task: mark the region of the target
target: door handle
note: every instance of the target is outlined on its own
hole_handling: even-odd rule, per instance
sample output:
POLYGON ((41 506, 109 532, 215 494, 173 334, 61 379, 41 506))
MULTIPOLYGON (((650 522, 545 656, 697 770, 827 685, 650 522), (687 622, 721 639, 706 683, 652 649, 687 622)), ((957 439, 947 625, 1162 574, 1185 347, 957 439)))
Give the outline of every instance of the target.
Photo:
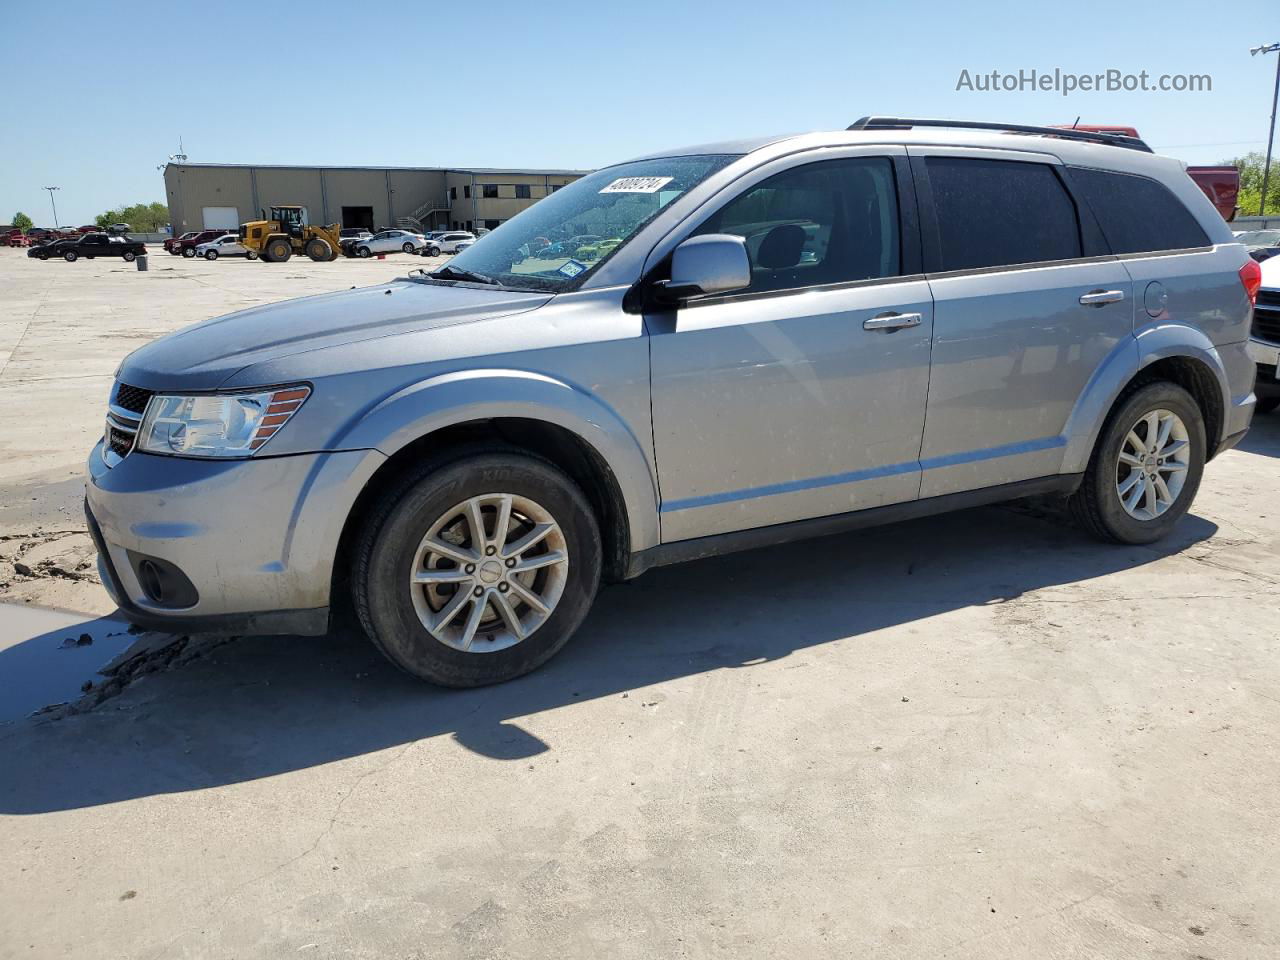
POLYGON ((1125 296, 1122 290, 1105 290, 1097 289, 1080 296, 1079 301, 1080 305, 1099 306, 1111 303, 1123 301, 1125 296))
POLYGON ((918 326, 922 323, 922 313, 909 313, 887 312, 868 319, 863 322, 863 329, 870 331, 886 331, 890 332, 900 329, 918 326))

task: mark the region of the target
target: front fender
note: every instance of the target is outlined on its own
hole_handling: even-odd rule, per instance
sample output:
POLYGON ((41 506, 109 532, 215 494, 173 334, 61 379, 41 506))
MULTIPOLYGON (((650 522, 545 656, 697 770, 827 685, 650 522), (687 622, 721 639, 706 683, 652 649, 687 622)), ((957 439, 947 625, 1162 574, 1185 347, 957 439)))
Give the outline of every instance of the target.
POLYGON ((1139 372, 1157 361, 1171 357, 1186 357, 1197 360, 1212 372, 1220 390, 1223 412, 1232 409, 1232 399, 1228 376, 1221 356, 1211 340, 1200 329, 1180 323, 1163 323, 1144 327, 1131 336, 1122 339, 1098 368, 1083 392, 1068 420, 1065 432, 1067 444, 1062 473, 1079 473, 1085 470, 1108 413, 1122 391, 1139 372))
POLYGON ((429 433, 469 421, 499 418, 522 418, 553 424, 573 433, 597 453, 614 474, 626 511, 631 551, 638 551, 659 544, 656 482, 644 447, 626 420, 597 396, 571 383, 544 374, 512 369, 478 369, 445 373, 411 385, 385 398, 335 440, 337 449, 376 449, 389 457, 429 433))

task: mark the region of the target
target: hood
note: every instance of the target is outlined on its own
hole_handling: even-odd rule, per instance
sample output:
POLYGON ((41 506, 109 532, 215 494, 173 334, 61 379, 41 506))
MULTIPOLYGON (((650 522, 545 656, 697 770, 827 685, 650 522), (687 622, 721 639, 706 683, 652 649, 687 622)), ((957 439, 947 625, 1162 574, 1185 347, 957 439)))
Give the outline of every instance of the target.
POLYGON ((150 390, 215 390, 243 368, 305 352, 400 334, 441 328, 528 311, 548 302, 552 295, 475 287, 447 286, 402 280, 384 285, 298 299, 262 306, 204 321, 161 338, 135 351, 124 360, 116 376, 124 382, 150 390))
POLYGON ((1280 256, 1275 256, 1261 262, 1261 287, 1270 290, 1280 290, 1280 256))

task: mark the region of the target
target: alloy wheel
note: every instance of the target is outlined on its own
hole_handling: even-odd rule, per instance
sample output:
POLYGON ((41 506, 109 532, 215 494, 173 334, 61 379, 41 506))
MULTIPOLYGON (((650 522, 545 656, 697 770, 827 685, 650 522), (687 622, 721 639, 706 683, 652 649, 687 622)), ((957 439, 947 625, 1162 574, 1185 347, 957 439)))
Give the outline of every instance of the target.
POLYGON ((1153 520, 1162 515, 1176 502, 1184 487, 1190 464, 1191 445, 1188 430, 1181 418, 1167 409, 1157 409, 1149 412, 1132 425, 1122 441, 1116 465, 1116 491, 1123 508, 1129 516, 1141 521, 1153 520))
POLYGON ((561 599, 567 578, 569 558, 565 535, 548 510, 527 497, 503 493, 478 495, 453 506, 434 522, 416 549, 408 579, 414 608, 423 626, 439 641, 462 652, 488 653, 506 649, 526 639, 549 619, 561 599))

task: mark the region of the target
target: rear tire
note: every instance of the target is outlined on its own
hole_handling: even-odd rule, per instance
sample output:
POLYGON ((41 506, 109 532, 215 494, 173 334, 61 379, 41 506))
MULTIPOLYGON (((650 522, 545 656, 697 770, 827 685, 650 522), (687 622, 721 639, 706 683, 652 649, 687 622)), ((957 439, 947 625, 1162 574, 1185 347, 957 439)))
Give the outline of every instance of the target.
MULTIPOLYGON (((1171 382, 1159 381, 1131 388, 1119 398, 1101 431, 1079 490, 1068 501, 1076 521, 1090 534, 1104 541, 1126 544, 1149 544, 1166 536, 1189 509, 1198 489, 1206 459, 1207 440, 1202 412, 1189 392, 1171 382), (1125 507, 1122 491, 1134 472, 1158 478, 1151 488, 1175 489, 1173 467, 1184 476, 1167 506, 1150 510, 1157 515, 1141 519, 1125 507), (1135 452, 1147 439, 1146 418, 1155 416, 1163 431, 1165 420, 1175 421, 1186 435, 1187 446, 1175 454, 1169 454, 1175 443, 1171 436, 1167 445, 1146 455, 1150 462, 1143 467, 1129 467, 1135 452)), ((1158 504, 1160 496, 1154 493, 1149 501, 1140 491, 1147 484, 1140 476, 1127 488, 1139 498, 1133 510, 1143 512, 1147 503, 1158 504)))
POLYGON ((386 657, 411 675, 446 687, 474 687, 510 680, 537 668, 562 648, 586 616, 599 583, 602 550, 597 523, 583 494, 573 481, 548 462, 528 455, 500 449, 472 449, 422 465, 379 501, 380 506, 366 521, 353 554, 352 591, 355 609, 368 636, 386 657), (410 581, 417 572, 456 573, 455 582, 426 585, 410 581), (474 535, 464 506, 482 497, 481 536, 474 535), (460 554, 460 561, 423 551, 427 534, 435 529, 433 542, 460 554), (508 534, 500 534, 497 504, 505 496, 510 504, 508 534), (517 549, 518 542, 540 527, 554 530, 529 548, 517 549), (426 623, 447 613, 450 604, 456 604, 454 618, 431 630, 426 623), (529 559, 545 561, 538 570, 522 573, 519 568, 529 559), (533 594, 548 610, 543 614, 521 597, 533 594), (564 558, 554 563, 545 562, 553 548, 564 558), (525 577, 524 585, 508 581, 517 576, 525 577), (477 563, 464 565, 471 554, 477 563))
POLYGON ((269 262, 287 262, 292 255, 292 247, 288 240, 281 238, 277 238, 270 241, 266 246, 264 258, 269 262))
POLYGON ((247 260, 254 261, 258 259, 258 254, 254 251, 248 250, 245 255, 247 260))
POLYGON ((185 258, 193 258, 197 255, 193 247, 187 247, 182 250, 182 256, 185 258))
POLYGON ((132 251, 127 251, 121 255, 125 262, 132 262, 135 260, 136 256, 132 251))
POLYGON ((402 245, 402 251, 406 254, 413 254, 415 250, 413 243, 407 242, 402 245))

